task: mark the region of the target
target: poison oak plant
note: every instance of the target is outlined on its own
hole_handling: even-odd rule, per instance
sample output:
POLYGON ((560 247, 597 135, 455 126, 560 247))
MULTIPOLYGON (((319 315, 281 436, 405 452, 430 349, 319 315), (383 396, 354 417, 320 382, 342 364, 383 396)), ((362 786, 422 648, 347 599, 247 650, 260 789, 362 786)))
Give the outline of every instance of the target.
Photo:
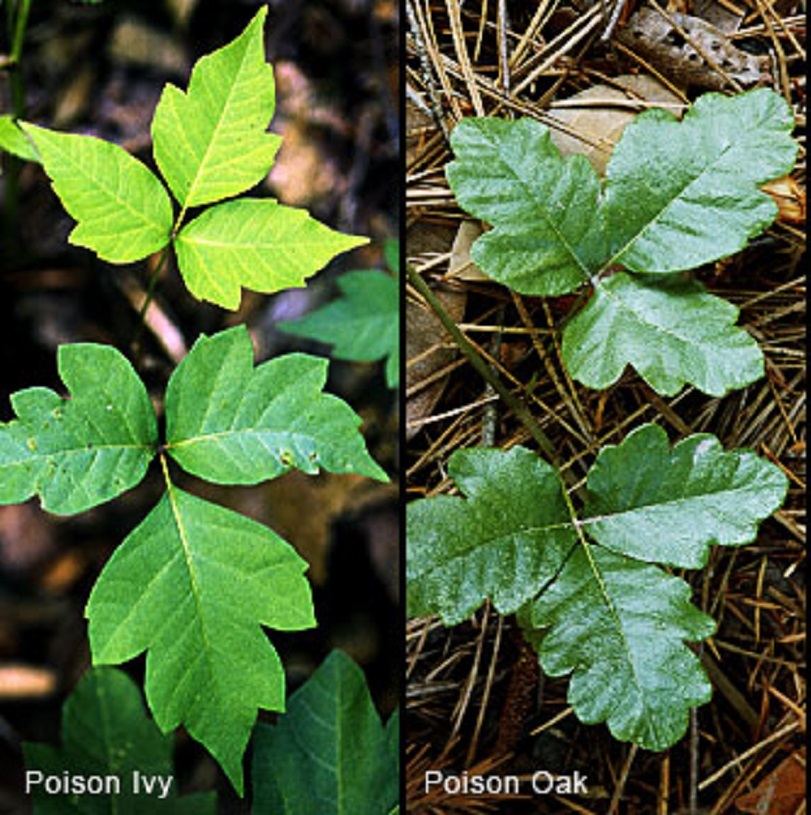
POLYGON ((232 310, 238 308, 242 286, 266 293, 300 285, 337 254, 367 242, 367 238, 338 234, 310 217, 306 211, 282 205, 272 199, 245 198, 222 202, 253 187, 267 175, 282 139, 266 131, 275 109, 275 88, 272 68, 264 60, 263 27, 266 11, 263 6, 237 40, 200 60, 194 67, 187 92, 169 84, 164 89, 152 122, 154 158, 179 207, 177 214, 162 180, 120 146, 89 136, 60 133, 27 123, 19 124, 32 141, 64 207, 77 222, 69 241, 90 249, 110 263, 130 263, 173 247, 185 285, 194 296, 232 310), (188 209, 207 206, 197 217, 187 221, 188 209))
POLYGON ((627 126, 609 161, 604 184, 584 156, 563 157, 551 142, 547 128, 534 120, 465 119, 453 131, 451 142, 456 158, 447 168, 447 177, 461 208, 495 227, 475 241, 471 256, 485 274, 522 294, 553 296, 591 288, 591 299, 569 320, 563 332, 562 356, 571 376, 588 387, 603 389, 614 383, 629 364, 660 394, 673 395, 688 383, 715 397, 749 384, 763 375, 763 357, 753 337, 735 325, 739 311, 731 303, 708 293, 700 282, 676 274, 727 256, 767 228, 777 216, 777 205, 759 186, 791 171, 798 147, 790 135, 795 123, 789 105, 772 90, 758 89, 732 97, 709 93, 699 98, 681 122, 664 110, 645 111, 627 126))
POLYGON ((758 523, 782 504, 789 484, 779 468, 746 450, 724 451, 717 439, 707 433, 690 436, 671 449, 662 428, 648 423, 629 434, 620 445, 603 447, 589 472, 584 505, 578 509, 556 470, 526 448, 459 450, 450 457, 448 472, 465 497, 439 496, 411 502, 407 514, 407 578, 409 614, 437 613, 446 625, 458 624, 489 598, 501 614, 516 613, 545 670, 551 677, 572 674, 568 697, 578 717, 587 724, 606 721, 614 737, 663 751, 684 736, 690 707, 709 701, 711 688, 696 656, 683 643, 712 636, 715 622, 691 604, 689 584, 660 567, 698 568, 705 566, 711 545, 740 546, 754 540, 758 523))
MULTIPOLYGON (((164 399, 165 435, 159 438, 157 417, 146 388, 129 361, 114 348, 90 343, 61 346, 57 366, 69 396, 36 386, 11 396, 16 419, 0 426, 0 504, 18 503, 38 495, 45 510, 62 515, 78 513, 115 498, 139 483, 157 458, 165 484, 164 496, 112 556, 95 584, 86 607, 93 665, 120 664, 146 652, 145 694, 157 726, 164 734, 181 725, 215 757, 240 795, 243 791, 242 760, 259 708, 283 712, 286 704, 283 664, 262 628, 299 631, 316 625, 304 559, 267 527, 178 488, 171 473, 175 466, 203 480, 228 485, 258 484, 288 471, 354 473, 385 481, 388 477, 369 455, 359 429, 360 419, 345 402, 325 392, 327 361, 300 353, 283 356, 254 367, 253 348, 246 328, 239 326, 211 336, 201 336, 170 378, 164 399)), ((187 93, 167 85, 153 120, 154 158, 179 206, 178 214, 161 180, 119 146, 87 136, 58 133, 26 123, 21 124, 68 212, 78 221, 70 240, 113 262, 131 262, 173 247, 183 279, 196 297, 236 309, 243 285, 265 293, 301 284, 333 256, 367 240, 336 233, 299 211, 269 199, 222 200, 245 191, 266 176, 281 139, 266 132, 274 107, 273 72, 262 56, 265 7, 233 43, 201 59, 194 68, 187 93), (188 222, 189 209, 207 207, 188 222)), ((117 673, 95 673, 84 689, 104 704, 131 693, 117 673)), ((139 762, 160 739, 152 735, 109 753, 108 759, 139 762)), ((96 748, 81 751, 67 720, 65 737, 80 765, 96 748)), ((172 811, 204 811, 173 801, 172 811)), ((0 125, 17 139, 14 122, 0 125)), ((30 756, 53 758, 32 748, 30 756)))
MULTIPOLYGON (((712 545, 741 546, 755 539, 758 523, 782 505, 789 483, 780 468, 746 450, 725 451, 709 433, 689 436, 671 448, 665 431, 651 423, 632 431, 620 445, 603 447, 590 470, 583 499, 569 493, 559 471, 526 448, 459 450, 449 459, 448 474, 464 496, 437 496, 412 502, 407 511, 407 588, 410 614, 438 614, 446 625, 458 624, 489 598, 501 614, 516 614, 547 675, 572 675, 567 697, 579 718, 586 723, 606 722, 614 737, 663 751, 684 736, 690 708, 710 699, 711 688, 698 659, 686 645, 712 636, 716 623, 691 604, 689 584, 664 568, 702 569, 712 545)), ((778 207, 758 186, 791 170, 798 147, 789 135, 794 123, 786 102, 767 89, 730 98, 708 93, 680 121, 658 109, 641 115, 627 127, 611 158, 604 184, 584 157, 562 158, 544 126, 532 120, 467 119, 458 124, 451 138, 455 156, 446 173, 461 207, 495 227, 476 241, 471 255, 484 273, 520 293, 553 296, 591 288, 589 302, 570 317, 563 331, 562 356, 571 376, 588 386, 604 389, 616 381, 629 363, 660 394, 673 394, 688 383, 715 397, 750 383, 763 374, 763 358, 755 340, 735 324, 738 309, 679 273, 735 252, 772 223, 778 207)))

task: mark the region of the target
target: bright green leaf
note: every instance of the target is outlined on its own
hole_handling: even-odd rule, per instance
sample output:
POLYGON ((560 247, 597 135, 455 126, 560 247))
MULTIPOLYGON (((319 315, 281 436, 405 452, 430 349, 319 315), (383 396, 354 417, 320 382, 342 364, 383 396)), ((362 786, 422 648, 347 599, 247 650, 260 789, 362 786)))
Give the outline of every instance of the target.
POLYGON ((660 394, 672 395, 688 383, 713 396, 723 396, 730 390, 746 386, 763 375, 763 359, 757 343, 745 330, 734 325, 739 312, 735 306, 706 292, 702 283, 670 277, 662 280, 642 279, 618 272, 599 283, 591 300, 567 325, 563 334, 562 355, 571 376, 589 387, 606 388, 618 379, 629 364, 660 394))
POLYGON ((602 449, 588 476, 588 499, 584 512, 583 528, 593 539, 614 551, 640 560, 690 568, 701 568, 706 564, 710 545, 740 546, 755 540, 758 523, 781 506, 786 496, 788 480, 778 467, 746 450, 725 452, 716 437, 699 433, 684 439, 671 450, 665 430, 655 425, 646 425, 631 433, 619 446, 609 446, 602 449))
POLYGON ((399 801, 397 716, 384 728, 371 700, 363 672, 347 655, 337 650, 332 652, 303 687, 290 697, 287 714, 274 726, 259 724, 256 729, 253 769, 255 807, 257 812, 281 815, 387 815, 399 801))
POLYGON ((55 191, 68 213, 78 222, 70 236, 71 243, 91 249, 108 262, 125 263, 139 260, 159 250, 169 243, 173 221, 172 205, 164 187, 148 168, 116 144, 88 136, 60 133, 26 123, 19 124, 33 140, 55 191))
POLYGON ((548 129, 532 119, 509 121, 491 118, 472 118, 461 121, 453 131, 451 144, 457 158, 445 168, 448 180, 462 208, 497 228, 479 238, 473 245, 472 258, 485 274, 517 291, 527 294, 555 295, 571 291, 586 281, 607 255, 607 242, 598 207, 600 182, 589 162, 580 155, 564 160, 550 139, 548 129))
POLYGON ((690 708, 709 701, 712 689, 697 658, 682 641, 700 641, 714 633, 714 621, 690 604, 690 588, 685 582, 658 569, 597 547, 581 547, 568 559, 558 578, 532 603, 532 625, 549 629, 540 642, 539 658, 544 671, 551 676, 561 676, 573 672, 567 698, 580 719, 588 724, 606 721, 613 735, 620 740, 632 741, 649 750, 664 750, 679 740, 686 730, 690 708))
POLYGON ((48 794, 40 783, 33 790, 34 815, 59 815, 63 813, 85 813, 89 815, 140 815, 147 801, 150 812, 184 815, 213 815, 217 803, 213 793, 204 793, 178 798, 177 780, 173 777, 171 757, 173 738, 162 734, 146 714, 140 692, 134 682, 125 673, 109 668, 95 668, 86 673, 64 705, 62 711, 62 748, 55 748, 42 744, 24 743, 23 748, 27 770, 63 778, 65 773, 75 779, 93 776, 112 777, 119 781, 120 794, 48 794), (144 781, 160 777, 150 794, 144 792, 144 781))
POLYGON ((32 144, 12 116, 4 115, 0 117, 0 149, 12 154, 26 161, 41 163, 39 156, 32 144))
POLYGON ((266 132, 274 111, 275 91, 272 67, 264 59, 263 27, 267 9, 263 6, 240 36, 228 45, 200 59, 194 67, 187 93, 170 84, 166 86, 156 110, 152 127, 155 159, 171 189, 184 208, 217 201, 243 192, 262 180, 269 171, 281 139, 266 132))
POLYGON ((448 626, 461 622, 490 597, 501 614, 512 613, 533 596, 544 582, 553 577, 576 541, 559 479, 552 467, 525 448, 516 447, 508 452, 493 450, 460 450, 453 454, 448 465, 449 474, 467 498, 439 496, 411 503, 407 511, 407 578, 409 611, 413 614, 436 612, 448 626))
POLYGON ((139 483, 155 453, 157 438, 156 419, 146 389, 128 361, 114 348, 91 344, 75 344, 60 347, 58 355, 59 374, 73 398, 65 399, 47 388, 31 388, 15 393, 10 400, 19 419, 0 425, 0 504, 17 503, 39 493, 44 509, 60 514, 76 513, 107 501, 139 483))
POLYGON ((233 310, 239 306, 242 287, 266 293, 304 285, 304 280, 319 270, 337 254, 369 242, 365 238, 338 233, 315 220, 304 210, 284 206, 271 199, 239 199, 209 208, 182 229, 175 241, 179 267, 188 288, 197 297, 233 310))
POLYGON ((296 353, 274 359, 253 368, 253 347, 245 327, 238 326, 211 337, 201 337, 174 373, 166 390, 167 452, 186 470, 211 482, 231 484, 252 484, 278 476, 293 467, 312 474, 322 469, 337 473, 357 473, 386 481, 388 477, 369 455, 358 429, 360 419, 343 400, 322 391, 327 375, 327 360, 296 353))
POLYGON ((216 757, 240 795, 243 789, 241 760, 259 709, 283 710, 285 702, 284 672, 280 659, 260 626, 296 631, 315 625, 309 585, 303 575, 308 565, 286 542, 262 525, 171 486, 155 508, 114 553, 94 586, 86 610, 94 665, 121 663, 147 651, 146 695, 156 721, 164 733, 182 725, 216 757))
POLYGON ((399 284, 391 275, 377 271, 354 271, 343 274, 337 281, 343 297, 294 322, 280 323, 278 327, 287 333, 320 341, 334 346, 332 354, 337 359, 356 361, 374 361, 386 359, 386 377, 389 388, 398 388, 399 378, 399 284))
POLYGON ((748 239, 764 231, 778 214, 774 199, 759 190, 759 186, 791 171, 799 147, 790 135, 795 123, 792 111, 783 98, 769 89, 760 89, 730 97, 709 93, 699 98, 680 122, 670 113, 659 109, 643 113, 626 127, 607 167, 605 217, 612 243, 612 260, 638 273, 671 272, 693 268, 731 254, 744 247, 748 239))

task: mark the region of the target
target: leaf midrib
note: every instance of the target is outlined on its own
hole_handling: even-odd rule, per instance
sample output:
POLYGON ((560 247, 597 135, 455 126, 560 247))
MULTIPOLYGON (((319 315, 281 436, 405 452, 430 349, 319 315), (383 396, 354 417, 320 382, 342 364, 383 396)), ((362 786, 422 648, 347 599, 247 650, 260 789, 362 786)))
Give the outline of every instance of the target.
POLYGON ((684 184, 675 196, 665 203, 657 213, 633 236, 603 265, 603 272, 613 264, 621 262, 620 258, 633 247, 634 243, 642 239, 646 232, 659 223, 665 215, 684 195, 687 190, 703 178, 729 150, 735 147, 735 142, 730 142, 723 145, 719 152, 701 168, 700 172, 684 184))
MULTIPOLYGON (((590 278, 590 272, 575 251, 572 245, 559 228, 538 199, 533 195, 531 190, 519 173, 515 170, 510 162, 505 160, 504 164, 516 180, 520 188, 523 189, 528 199, 532 202, 533 210, 537 211, 558 238, 583 275, 583 283, 590 278)), ((563 171, 567 169, 565 162, 561 162, 559 170, 563 171)), ((598 206, 594 212, 599 212, 600 206, 598 195, 598 206)), ((500 153, 496 148, 496 154, 500 153)))
MULTIPOLYGON (((147 217, 147 213, 132 206, 128 197, 119 197, 118 192, 120 188, 120 183, 115 190, 106 182, 106 176, 100 180, 92 179, 94 184, 118 203, 121 207, 134 216, 150 229, 164 234, 168 243, 170 233, 168 229, 164 230, 163 225, 147 217)), ((74 172, 84 181, 90 178, 89 174, 83 171, 83 164, 78 160, 74 160, 71 153, 63 151, 57 139, 53 139, 50 144, 51 148, 58 151, 63 160, 74 168, 74 172)), ((165 195, 163 186, 154 174, 127 151, 121 148, 125 155, 136 164, 140 171, 145 170, 158 184, 165 195)), ((86 223, 99 219, 95 218, 89 219, 85 216, 79 220, 86 223)), ((120 182, 120 170, 117 174, 117 180, 120 182)), ((127 231, 135 231, 131 229, 127 231)))
MULTIPOLYGON (((202 156, 199 165, 198 170, 191 182, 183 204, 184 209, 193 204, 188 203, 194 201, 194 197, 201 180, 207 169, 207 163, 210 154, 225 121, 235 95, 237 86, 242 74, 247 58, 250 42, 246 42, 236 73, 235 78, 229 85, 229 90, 219 115, 215 121, 214 129, 202 156)), ((188 91, 184 95, 187 99, 191 99, 191 82, 188 91)))

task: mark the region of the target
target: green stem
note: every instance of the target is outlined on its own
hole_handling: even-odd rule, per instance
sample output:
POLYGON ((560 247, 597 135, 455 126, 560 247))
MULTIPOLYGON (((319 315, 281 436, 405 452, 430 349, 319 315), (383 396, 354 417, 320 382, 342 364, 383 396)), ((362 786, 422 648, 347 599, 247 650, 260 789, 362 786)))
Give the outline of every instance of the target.
MULTIPOLYGON (((11 45, 11 49, 7 65, 9 77, 12 113, 15 120, 25 117, 25 91, 21 63, 26 30, 32 0, 19 0, 16 5, 9 2, 7 20, 9 30, 13 31, 11 45)), ((5 225, 8 246, 16 245, 18 214, 20 159, 10 155, 7 160, 6 171, 5 225)))
POLYGON ((410 264, 406 264, 409 281, 427 302, 451 337, 473 367, 494 390, 525 427, 549 461, 555 468, 564 482, 569 481, 570 474, 563 472, 554 446, 538 425, 526 405, 509 390, 482 358, 471 343, 447 313, 438 297, 433 293, 421 276, 410 264))
POLYGON ((155 269, 150 278, 145 296, 144 301, 139 311, 138 322, 131 345, 134 354, 137 354, 140 341, 145 324, 146 314, 149 307, 153 299, 158 280, 165 267, 168 260, 169 252, 169 244, 161 250, 160 257, 155 269))

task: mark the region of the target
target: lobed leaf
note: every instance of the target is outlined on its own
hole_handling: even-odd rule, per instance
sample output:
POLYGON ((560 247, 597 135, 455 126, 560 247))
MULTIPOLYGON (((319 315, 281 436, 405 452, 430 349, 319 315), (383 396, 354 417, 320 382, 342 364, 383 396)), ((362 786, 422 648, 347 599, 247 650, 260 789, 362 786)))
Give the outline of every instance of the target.
POLYGON ((611 241, 611 261, 641 273, 669 273, 693 268, 731 254, 744 247, 748 239, 763 232, 777 216, 777 206, 770 196, 759 190, 760 185, 791 172, 799 145, 790 137, 795 121, 790 107, 781 96, 765 88, 730 97, 712 93, 699 97, 680 122, 669 111, 653 110, 642 114, 627 126, 612 155, 607 170, 605 218, 611 241))
POLYGON ((341 275, 337 282, 343 297, 293 322, 282 322, 277 326, 286 333, 319 341, 335 346, 331 355, 338 359, 363 362, 385 359, 387 385, 397 389, 399 382, 399 287, 397 279, 381 271, 353 271, 341 275))
POLYGON ((788 481, 776 466, 745 451, 724 452, 716 439, 705 434, 692 435, 670 450, 664 430, 648 424, 632 433, 619 446, 603 448, 589 473, 587 497, 582 519, 569 514, 554 470, 525 449, 456 451, 450 458, 448 472, 469 499, 442 496, 415 501, 407 507, 408 593, 411 614, 437 612, 448 626, 459 622, 489 596, 501 613, 517 611, 546 672, 554 677, 573 672, 568 698, 580 719, 589 723, 607 721, 614 736, 654 750, 664 750, 684 735, 689 708, 709 699, 710 688, 700 664, 683 642, 705 639, 714 632, 714 621, 690 605, 690 587, 681 579, 667 575, 656 563, 698 567, 706 564, 710 544, 740 545, 755 538, 758 523, 779 507, 785 496, 788 481))
MULTIPOLYGON (((62 747, 56 748, 41 744, 23 743, 26 768, 61 777, 66 772, 72 777, 113 776, 120 780, 120 794, 74 794, 56 795, 47 793, 38 785, 33 790, 34 815, 49 815, 57 813, 91 813, 95 815, 139 815, 143 810, 145 793, 134 791, 132 776, 136 771, 140 776, 169 778, 173 776, 171 756, 173 739, 161 733, 146 713, 140 692, 134 682, 125 673, 109 668, 94 668, 85 674, 63 706, 61 731, 62 747)), ((178 798, 176 782, 173 778, 166 798, 155 794, 149 798, 150 811, 180 815, 213 815, 217 806, 214 793, 202 793, 178 798)))
POLYGON ((333 473, 357 473, 385 481, 388 477, 369 455, 358 429, 360 418, 340 398, 321 392, 327 378, 327 361, 301 354, 286 355, 253 368, 253 348, 245 326, 238 326, 211 337, 201 337, 175 371, 166 390, 167 451, 186 471, 219 484, 254 484, 277 476, 294 467, 312 475, 322 468, 333 473))
POLYGON ((241 761, 258 709, 283 710, 285 705, 284 672, 280 659, 260 625, 282 630, 307 629, 315 624, 309 585, 303 575, 308 565, 291 547, 268 528, 235 513, 188 494, 170 485, 160 502, 112 555, 95 585, 85 610, 94 665, 113 664, 129 660, 147 650, 145 693, 158 726, 166 733, 181 724, 214 755, 241 796, 243 789, 241 761))
POLYGON ((525 448, 516 447, 507 452, 495 450, 458 450, 449 460, 448 473, 467 498, 440 496, 410 503, 407 510, 407 578, 409 611, 413 614, 438 613, 447 626, 461 622, 489 597, 502 614, 512 613, 531 598, 547 580, 552 579, 575 544, 576 537, 562 493, 560 479, 552 467, 525 448))
POLYGON ((707 293, 701 282, 671 278, 659 280, 641 279, 622 272, 598 282, 594 295, 584 308, 571 319, 563 332, 562 355, 571 376, 588 387, 603 389, 617 381, 627 365, 632 365, 647 383, 660 394, 673 395, 689 382, 708 395, 719 396, 752 383, 763 375, 763 358, 756 341, 744 329, 734 326, 739 311, 733 304, 707 293))
POLYGON ((119 263, 126 263, 142 259, 169 244, 173 223, 172 205, 166 190, 148 168, 116 144, 89 136, 61 133, 21 122, 20 126, 33 142, 56 192, 66 210, 78 222, 69 238, 71 243, 91 249, 103 260, 119 263))
POLYGON ((290 697, 287 714, 274 725, 257 724, 253 760, 254 802, 258 812, 271 812, 277 815, 341 815, 385 815, 395 810, 399 797, 399 759, 398 718, 395 714, 384 728, 371 699, 362 670, 343 652, 334 650, 304 685, 290 697))
POLYGON ((92 344, 61 345, 58 354, 58 372, 73 398, 63 399, 47 388, 31 388, 15 393, 10 400, 19 419, 0 425, 0 503, 20 503, 35 494, 40 495, 43 509, 60 514, 77 513, 111 499, 139 483, 155 453, 157 442, 156 418, 144 385, 128 361, 115 348, 92 344))
POLYGON ((155 159, 170 188, 184 208, 214 202, 240 193, 255 185, 267 175, 281 141, 279 137, 266 132, 275 109, 275 87, 272 67, 265 62, 263 32, 267 10, 263 5, 241 35, 228 45, 200 59, 194 66, 187 93, 167 83, 155 112, 152 127, 155 159))
POLYGON ((746 450, 724 451, 718 439, 708 434, 691 435, 670 449, 666 432, 660 426, 649 424, 634 430, 620 445, 603 447, 588 475, 588 499, 584 511, 583 527, 594 540, 615 552, 640 560, 688 568, 700 568, 707 564, 710 545, 741 546, 755 540, 758 523, 783 505, 789 482, 779 468, 746 450))
POLYGON ((664 750, 679 740, 686 730, 690 708, 709 701, 712 689, 696 656, 684 645, 684 641, 700 641, 714 633, 714 621, 690 604, 690 588, 685 582, 658 569, 596 546, 577 547, 557 578, 531 605, 531 622, 536 627, 548 628, 540 643, 539 658, 544 671, 552 677, 573 673, 568 692, 568 700, 583 723, 606 722, 616 739, 632 741, 649 750, 664 750))
POLYGON ((551 295, 567 293, 584 283, 607 256, 607 239, 598 206, 600 182, 589 162, 581 155, 564 160, 550 139, 548 129, 532 119, 509 121, 492 118, 471 118, 461 121, 453 131, 450 142, 456 157, 446 168, 447 178, 462 208, 494 226, 494 230, 483 235, 473 244, 472 257, 485 274, 521 293, 551 295))
POLYGON ((183 228, 175 239, 179 268, 187 286, 194 296, 233 310, 239 306, 242 287, 266 293, 303 285, 306 278, 318 271, 337 254, 367 243, 368 239, 335 232, 314 219, 304 210, 284 206, 271 199, 239 199, 209 208, 183 228))

